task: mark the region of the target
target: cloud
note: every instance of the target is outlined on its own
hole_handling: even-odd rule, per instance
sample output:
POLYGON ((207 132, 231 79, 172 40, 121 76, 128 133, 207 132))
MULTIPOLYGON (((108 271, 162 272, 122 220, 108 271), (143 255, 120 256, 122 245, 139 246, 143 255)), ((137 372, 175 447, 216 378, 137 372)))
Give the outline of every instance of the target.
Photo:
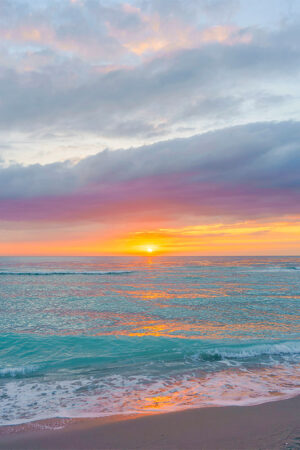
MULTIPOLYGON (((224 125, 224 121, 228 124, 241 116, 246 118, 251 112, 248 102, 262 97, 262 91, 271 98, 274 93, 268 83, 270 76, 274 86, 284 80, 292 86, 299 72, 300 49, 292 45, 278 44, 278 39, 275 35, 276 48, 268 36, 259 37, 252 43, 243 43, 227 46, 217 43, 178 52, 167 58, 159 57, 133 69, 123 69, 102 73, 72 78, 72 72, 64 70, 65 82, 61 84, 62 76, 54 72, 48 73, 31 72, 26 75, 3 69, 0 75, 0 88, 2 101, 0 107, 0 128, 5 129, 12 129, 32 131, 42 128, 65 133, 79 130, 105 136, 118 138, 118 128, 121 136, 132 136, 132 126, 125 125, 136 122, 135 136, 146 137, 171 132, 173 125, 183 125, 185 116, 191 116, 205 127, 218 124, 224 125)), ((282 97, 279 92, 276 97, 279 102, 282 97)))
MULTIPOLYGON (((69 53, 94 62, 100 58, 106 58, 112 62, 127 55, 128 51, 139 56, 145 53, 198 46, 203 41, 227 41, 237 28, 223 24, 211 27, 199 24, 195 18, 195 14, 212 9, 219 12, 222 4, 220 0, 216 2, 207 1, 201 2, 195 7, 191 2, 172 1, 166 9, 167 1, 163 6, 158 2, 141 2, 134 5, 129 3, 107 3, 99 1, 70 1, 34 3, 3 0, 1 10, 2 14, 0 20, 0 35, 3 41, 21 46, 41 47, 68 54, 69 53)), ((227 3, 227 9, 231 6, 227 3)))
POLYGON ((124 3, 89 0, 52 2, 45 0, 36 2, 3 0, 1 4, 0 25, 0 140, 12 148, 0 149, 2 157, 7 165, 11 160, 25 163, 61 161, 72 156, 76 158, 95 153, 97 149, 139 146, 177 137, 185 137, 197 133, 252 122, 298 120, 300 52, 297 17, 279 27, 246 26, 234 21, 239 1, 203 0, 196 2, 189 0, 144 0, 124 3))
POLYGON ((234 127, 184 139, 176 139, 129 150, 107 151, 86 158, 74 165, 68 162, 44 165, 0 167, 0 211, 2 220, 83 221, 112 222, 116 220, 120 223, 138 219, 148 221, 162 220, 171 221, 179 218, 232 217, 238 218, 269 217, 287 214, 299 214, 300 194, 299 172, 300 166, 299 146, 300 138, 300 122, 284 122, 280 123, 260 123, 234 127))
POLYGON ((202 3, 204 11, 210 19, 220 21, 220 22, 225 21, 231 20, 235 13, 237 13, 240 7, 240 0, 203 0, 202 3))
MULTIPOLYGON (((296 98, 299 93, 298 81, 300 64, 299 27, 293 23, 282 28, 268 31, 255 27, 242 27, 226 23, 203 23, 193 17, 206 11, 223 11, 228 2, 214 1, 201 1, 196 12, 194 2, 177 0, 169 8, 162 2, 140 2, 135 5, 96 2, 90 0, 85 2, 25 3, 3 1, 0 29, 3 45, 0 60, 5 62, 0 71, 0 128, 3 132, 22 133, 28 137, 44 134, 60 134, 68 142, 74 142, 79 133, 113 141, 115 146, 157 141, 165 137, 173 138, 177 130, 191 128, 200 131, 260 120, 282 120, 296 117, 296 98)), ((235 2, 229 2, 234 10, 235 2)))

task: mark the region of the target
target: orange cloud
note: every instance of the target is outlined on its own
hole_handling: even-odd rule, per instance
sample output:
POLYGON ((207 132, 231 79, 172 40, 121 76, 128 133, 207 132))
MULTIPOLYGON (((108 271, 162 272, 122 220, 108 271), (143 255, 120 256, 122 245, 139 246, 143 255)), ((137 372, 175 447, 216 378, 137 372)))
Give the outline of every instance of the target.
POLYGON ((9 255, 107 255, 111 254, 120 255, 239 255, 297 255, 300 251, 300 218, 291 217, 287 219, 267 222, 251 221, 228 224, 214 224, 169 228, 161 228, 139 231, 140 224, 130 225, 132 230, 117 231, 115 226, 113 231, 109 231, 110 226, 100 232, 92 228, 89 233, 85 229, 82 234, 72 235, 68 229, 64 231, 59 228, 56 233, 52 234, 51 240, 47 239, 48 231, 35 231, 31 239, 23 239, 23 235, 18 231, 2 232, 3 242, 0 243, 0 255, 9 255))
POLYGON ((107 52, 104 42, 99 41, 99 37, 95 36, 91 38, 87 39, 78 38, 74 35, 59 36, 54 28, 50 25, 43 24, 34 26, 28 25, 25 26, 12 28, 8 30, 0 30, 0 39, 11 41, 21 44, 28 43, 39 44, 50 48, 60 52, 67 52, 76 54, 85 59, 93 59, 95 56, 100 57, 107 56, 107 52))
POLYGON ((225 254, 230 255, 289 254, 298 254, 300 249, 300 220, 299 219, 263 223, 255 221, 251 221, 229 224, 215 224, 195 226, 189 226, 178 228, 163 228, 156 230, 132 232, 129 236, 123 238, 123 252, 131 254, 144 254, 148 246, 154 246, 156 254, 189 254, 218 255, 225 254))
MULTIPOLYGON (((231 45, 238 43, 249 43, 253 36, 248 32, 243 32, 237 27, 220 25, 204 29, 200 29, 183 21, 180 17, 163 17, 157 12, 149 13, 143 12, 140 8, 127 4, 120 6, 116 14, 122 13, 128 16, 136 16, 140 25, 132 27, 118 25, 112 18, 105 17, 103 24, 107 29, 107 35, 98 34, 96 29, 83 39, 81 35, 77 36, 75 32, 66 34, 58 33, 54 24, 45 21, 41 22, 31 17, 28 22, 14 26, 0 29, 0 38, 22 44, 26 43, 39 44, 61 52, 69 52, 78 55, 84 59, 103 59, 107 62, 118 65, 119 58, 129 51, 139 57, 158 53, 163 51, 167 52, 179 49, 195 48, 210 42, 216 42, 231 45)), ((69 0, 71 5, 84 7, 84 3, 79 0, 69 0)))
POLYGON ((136 55, 141 56, 146 53, 155 53, 163 50, 168 51, 172 51, 177 49, 194 48, 209 42, 216 42, 231 45, 237 43, 247 43, 251 42, 252 37, 250 33, 241 33, 238 27, 221 25, 207 28, 203 30, 198 29, 185 23, 178 18, 173 17, 168 19, 160 17, 158 13, 150 14, 145 14, 139 8, 128 5, 123 5, 124 11, 130 14, 136 15, 143 24, 141 29, 131 31, 125 28, 121 29, 107 22, 107 25, 111 35, 116 39, 127 49, 136 55))
POLYGON ((208 28, 201 33, 200 42, 215 42, 224 43, 230 45, 237 43, 242 43, 246 44, 251 42, 252 36, 250 32, 240 34, 239 31, 240 31, 238 27, 228 26, 222 26, 218 25, 220 26, 215 26, 208 28))

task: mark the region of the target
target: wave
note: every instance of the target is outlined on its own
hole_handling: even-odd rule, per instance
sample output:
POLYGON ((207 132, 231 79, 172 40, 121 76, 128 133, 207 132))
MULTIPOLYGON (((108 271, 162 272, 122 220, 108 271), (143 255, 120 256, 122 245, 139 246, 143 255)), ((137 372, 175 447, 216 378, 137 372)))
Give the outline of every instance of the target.
MULTIPOLYGON (((300 267, 298 266, 264 266, 260 268, 254 266, 249 270, 252 272, 277 272, 296 271, 300 271, 300 267)), ((242 270, 245 271, 245 269, 242 270)))
POLYGON ((40 276, 62 275, 120 275, 133 273, 135 271, 121 271, 123 270, 117 271, 77 271, 59 270, 51 271, 36 270, 32 271, 0 271, 0 275, 5 275, 28 276, 37 276, 42 275, 40 276))
POLYGON ((238 346, 230 346, 219 349, 217 348, 213 349, 209 349, 205 352, 199 353, 196 356, 202 359, 218 360, 225 359, 242 359, 251 357, 268 355, 272 356, 281 355, 293 355, 300 354, 300 341, 288 341, 284 342, 267 344, 254 344, 238 346))
POLYGON ((0 356, 8 362, 0 371, 2 393, 1 404, 4 414, 0 418, 0 424, 22 423, 44 418, 57 417, 99 417, 118 414, 136 414, 159 410, 164 412, 196 407, 258 404, 299 394, 300 358, 300 340, 281 341, 229 342, 148 337, 143 338, 118 336, 48 336, 13 334, 0 335, 0 356))
POLYGON ((190 408, 198 408, 210 406, 240 405, 253 405, 296 396, 300 393, 299 380, 300 366, 288 367, 279 365, 271 367, 265 367, 243 370, 232 368, 209 374, 198 373, 194 374, 184 373, 166 377, 135 374, 129 378, 121 375, 107 376, 100 378, 93 376, 85 377, 81 376, 70 379, 56 380, 45 378, 37 382, 32 380, 8 382, 3 388, 2 405, 4 414, 0 414, 0 425, 10 425, 54 417, 59 418, 100 417, 123 414, 143 414, 147 412, 168 412, 190 408))
MULTIPOLYGON (((184 339, 172 338, 145 337, 141 339, 137 337, 113 336, 46 336, 25 334, 6 334, 0 336, 0 355, 13 367, 19 368, 30 366, 29 370, 18 369, 20 374, 30 376, 30 370, 42 365, 43 372, 54 371, 62 369, 72 370, 80 367, 89 370, 127 370, 131 371, 156 370, 164 370, 170 363, 172 367, 183 368, 201 368, 209 370, 215 370, 219 364, 236 365, 243 365, 254 361, 258 363, 262 360, 272 364, 276 361, 290 361, 299 360, 300 350, 300 340, 281 341, 229 342, 184 339)), ((1 374, 8 374, 9 370, 1 374)))
POLYGON ((22 377, 30 375, 38 371, 40 367, 38 366, 28 365, 30 366, 12 367, 0 368, 0 378, 17 377, 22 377))

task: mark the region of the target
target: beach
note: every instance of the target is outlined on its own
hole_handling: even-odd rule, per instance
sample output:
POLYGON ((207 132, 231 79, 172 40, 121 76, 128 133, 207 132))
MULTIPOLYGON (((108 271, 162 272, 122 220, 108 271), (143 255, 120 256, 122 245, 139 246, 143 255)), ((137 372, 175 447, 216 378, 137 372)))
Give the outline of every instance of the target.
POLYGON ((60 421, 55 419, 45 422, 39 422, 22 427, 1 427, 0 449, 10 450, 17 449, 28 450, 65 449, 84 450, 109 449, 128 450, 139 449, 143 450, 168 449, 188 450, 201 449, 295 449, 300 447, 300 423, 299 418, 300 396, 291 399, 276 401, 254 406, 236 407, 217 407, 193 409, 177 412, 151 415, 126 419, 84 419, 70 421, 64 424, 60 421))

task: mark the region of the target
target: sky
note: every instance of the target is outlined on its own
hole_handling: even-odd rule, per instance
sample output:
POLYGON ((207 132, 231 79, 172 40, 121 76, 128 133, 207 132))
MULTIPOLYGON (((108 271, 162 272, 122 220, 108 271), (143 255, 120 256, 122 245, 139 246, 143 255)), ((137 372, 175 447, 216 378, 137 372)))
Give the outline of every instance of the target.
POLYGON ((107 0, 0 0, 0 255, 191 255, 298 255, 300 247, 300 2, 296 0, 131 0, 124 2, 107 0))

